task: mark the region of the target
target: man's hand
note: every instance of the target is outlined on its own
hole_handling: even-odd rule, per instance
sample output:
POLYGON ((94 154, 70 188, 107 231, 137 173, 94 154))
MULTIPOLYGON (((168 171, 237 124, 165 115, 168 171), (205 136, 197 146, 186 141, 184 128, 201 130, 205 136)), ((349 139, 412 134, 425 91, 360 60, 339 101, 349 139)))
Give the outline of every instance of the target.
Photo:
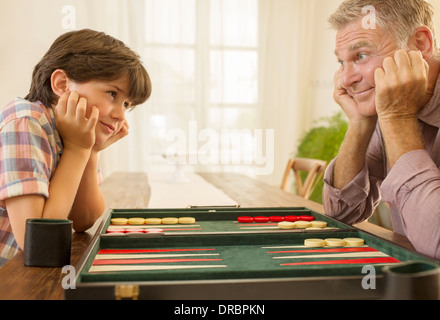
POLYGON ((67 92, 61 96, 54 110, 56 126, 63 140, 64 149, 91 150, 95 143, 95 128, 98 120, 99 112, 97 108, 93 107, 89 118, 86 117, 87 106, 87 102, 85 98, 80 98, 78 92, 67 92))
POLYGON ((426 103, 427 90, 428 86, 428 76, 429 66, 420 53, 416 51, 406 52, 402 50, 395 51, 394 57, 388 57, 384 59, 383 68, 378 68, 375 72, 376 94, 376 109, 378 114, 379 122, 386 149, 388 164, 391 169, 401 156, 413 150, 424 149, 424 143, 422 135, 419 129, 417 115, 426 103))
POLYGON ((395 52, 394 57, 388 57, 383 60, 383 68, 378 68, 375 72, 376 96, 376 109, 379 119, 389 120, 415 118, 425 104, 426 95, 428 84, 428 75, 429 67, 427 63, 423 58, 420 52, 414 51, 407 52, 403 50, 399 50, 395 52))
POLYGON ((361 117, 360 116, 357 109, 357 104, 354 100, 352 96, 349 95, 346 89, 342 86, 341 79, 341 70, 339 69, 334 76, 334 90, 333 97, 336 102, 343 110, 346 114, 349 119, 357 118, 361 117))

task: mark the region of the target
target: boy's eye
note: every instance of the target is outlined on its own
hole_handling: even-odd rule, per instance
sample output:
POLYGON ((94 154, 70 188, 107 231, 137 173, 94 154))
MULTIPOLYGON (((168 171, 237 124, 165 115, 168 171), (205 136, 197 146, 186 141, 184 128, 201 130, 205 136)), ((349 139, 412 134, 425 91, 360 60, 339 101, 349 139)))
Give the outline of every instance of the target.
POLYGON ((113 98, 116 97, 117 93, 114 91, 108 91, 108 92, 113 98))

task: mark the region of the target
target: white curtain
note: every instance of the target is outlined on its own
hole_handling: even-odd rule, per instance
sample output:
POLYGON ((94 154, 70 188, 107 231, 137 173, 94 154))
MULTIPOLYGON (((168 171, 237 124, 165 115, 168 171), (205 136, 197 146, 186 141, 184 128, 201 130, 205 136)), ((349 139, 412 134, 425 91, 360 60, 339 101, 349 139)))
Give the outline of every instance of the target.
MULTIPOLYGON (((274 130, 275 138, 273 153, 274 166, 272 174, 256 175, 257 178, 274 185, 279 185, 288 157, 294 155, 298 140, 311 125, 316 118, 337 110, 331 100, 333 68, 328 59, 334 59, 332 43, 321 39, 315 39, 327 31, 326 18, 340 1, 306 0, 259 0, 258 5, 259 14, 258 91, 258 110, 255 123, 248 125, 264 130, 274 130), (317 58, 325 61, 330 71, 316 71, 317 58), (315 105, 315 94, 323 94, 328 96, 318 101, 324 100, 325 105, 315 105), (327 52, 323 60, 320 52, 327 52), (324 48, 316 47, 324 43, 324 48)), ((178 128, 192 120, 205 125, 212 125, 209 120, 201 121, 208 111, 204 107, 206 102, 203 97, 196 98, 197 102, 194 109, 185 113, 182 108, 176 108, 176 113, 167 115, 166 120, 156 114, 155 92, 167 92, 172 97, 184 102, 194 93, 190 91, 193 87, 174 87, 170 90, 170 82, 156 81, 163 76, 156 65, 156 61, 160 61, 160 56, 155 57, 150 55, 145 63, 153 81, 153 96, 150 102, 136 110, 129 116, 131 135, 124 141, 103 152, 101 159, 101 167, 105 176, 115 171, 151 171, 151 159, 155 157, 154 142, 151 135, 159 135, 163 141, 164 134, 159 127, 155 132, 149 129, 159 121, 166 121, 178 128)), ((96 27, 120 38, 141 53, 145 52, 143 47, 145 27, 142 25, 145 1, 98 0, 106 5, 96 4, 96 27), (105 8, 106 15, 101 11, 105 8)), ((189 42, 185 33, 188 13, 178 6, 178 0, 170 14, 170 22, 178 24, 175 28, 170 26, 170 30, 183 30, 180 35, 167 34, 189 42), (181 9, 182 17, 176 19, 179 15, 181 9)), ((197 19, 197 36, 209 30, 208 19, 197 19)), ((197 72, 210 71, 209 61, 203 61, 197 72)), ((218 118, 216 123, 226 127, 231 125, 218 118)), ((182 54, 178 61, 188 61, 188 57, 182 54)), ((231 170, 230 166, 225 166, 224 170, 231 170)), ((222 17, 226 22, 228 17, 222 17)))
MULTIPOLYGON (((133 50, 142 56, 144 45, 144 4, 145 0, 132 0, 128 1, 116 0, 95 0, 87 2, 90 10, 88 20, 87 27, 104 32, 122 41, 133 50)), ((144 152, 147 132, 146 130, 148 118, 147 103, 126 114, 130 127, 130 134, 126 137, 107 149, 101 152, 100 157, 100 168, 104 178, 115 172, 122 171, 127 171, 134 172, 145 171, 144 165, 147 161, 148 154, 144 152)))
MULTIPOLYGON (((241 116, 242 127, 252 127, 264 130, 274 129, 275 139, 273 154, 274 165, 272 174, 255 177, 275 186, 279 184, 288 158, 295 154, 298 141, 311 126, 321 117, 332 115, 340 109, 332 100, 333 82, 333 74, 337 67, 336 59, 333 54, 334 46, 334 32, 328 28, 327 18, 343 0, 258 0, 259 29, 258 40, 259 49, 258 56, 258 110, 254 123, 244 112, 241 116)), ((151 55, 144 62, 153 79, 153 96, 149 102, 128 115, 131 128, 131 135, 102 153, 101 167, 105 177, 116 171, 149 171, 155 168, 151 164, 157 150, 157 141, 164 137, 163 127, 153 128, 163 120, 169 123, 168 129, 178 128, 195 119, 201 125, 226 127, 241 126, 221 117, 207 121, 206 96, 197 96, 197 92, 191 91, 209 85, 208 83, 192 84, 186 80, 176 87, 170 88, 170 82, 157 81, 158 78, 171 78, 172 74, 164 75, 155 65, 156 59, 150 60, 151 55), (196 94, 196 106, 190 111, 179 107, 164 117, 158 115, 158 108, 155 102, 155 92, 166 92, 175 99, 186 102, 196 94)), ((124 41, 141 55, 145 54, 145 32, 155 33, 157 38, 162 32, 151 30, 145 27, 145 10, 148 0, 100 0, 86 1, 82 0, 75 2, 91 8, 85 24, 113 35, 124 41)), ((195 21, 191 21, 191 16, 185 8, 188 1, 198 3, 199 7, 207 5, 208 0, 174 0, 168 2, 167 16, 156 17, 177 25, 164 32, 170 37, 177 37, 185 43, 192 37, 185 33, 189 26, 196 28, 195 38, 201 37, 210 30, 207 17, 200 17, 195 21)), ((196 62, 199 66, 197 72, 210 72, 209 61, 201 59, 196 62)), ((193 58, 184 54, 178 57, 181 69, 188 67, 186 62, 193 58)), ((231 17, 225 16, 216 23, 231 24, 231 17)), ((436 9, 440 7, 440 0, 430 1, 436 9)), ((214 5, 219 5, 222 0, 216 0, 214 5)), ((230 165, 221 170, 231 170, 230 165)), ((437 16, 437 26, 440 20, 437 16)), ((161 58, 159 53, 156 60, 161 58)))
POLYGON ((314 18, 316 5, 316 1, 304 0, 293 1, 289 0, 260 0, 261 29, 260 36, 261 46, 260 61, 261 75, 260 89, 261 113, 261 128, 275 128, 274 169, 273 175, 259 177, 271 184, 279 184, 289 157, 293 155, 296 143, 306 127, 308 114, 308 82, 311 63, 311 42, 313 38, 314 18))

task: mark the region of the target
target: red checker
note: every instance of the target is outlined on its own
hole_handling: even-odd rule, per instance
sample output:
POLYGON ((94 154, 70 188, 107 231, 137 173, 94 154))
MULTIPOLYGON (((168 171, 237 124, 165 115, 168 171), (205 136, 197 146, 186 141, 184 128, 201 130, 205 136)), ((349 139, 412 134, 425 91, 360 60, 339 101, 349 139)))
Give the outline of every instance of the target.
POLYGON ((140 228, 128 228, 127 230, 126 228, 126 233, 144 233, 144 229, 140 228))
POLYGON ((284 217, 280 216, 270 216, 269 219, 270 221, 275 222, 279 222, 284 221, 284 217))
POLYGON ((147 233, 159 233, 163 232, 163 229, 156 228, 153 228, 149 229, 145 229, 144 232, 147 233))
POLYGON ((107 230, 106 233, 111 234, 123 234, 126 232, 123 230, 107 230))
POLYGON ((106 229, 106 233, 123 233, 121 234, 125 233, 126 230, 123 228, 121 228, 109 226, 107 230, 106 229))
POLYGON ((242 217, 238 217, 237 220, 240 223, 252 223, 254 220, 254 218, 249 216, 240 216, 242 217))
POLYGON ((292 222, 299 221, 300 219, 300 217, 299 216, 287 215, 289 216, 285 216, 284 219, 286 221, 292 222))
POLYGON ((311 216, 303 215, 305 216, 301 216, 299 217, 301 221, 313 221, 316 219, 312 216, 311 216))
POLYGON ((264 223, 269 222, 269 217, 263 216, 256 216, 255 218, 254 216, 254 221, 258 223, 264 223))

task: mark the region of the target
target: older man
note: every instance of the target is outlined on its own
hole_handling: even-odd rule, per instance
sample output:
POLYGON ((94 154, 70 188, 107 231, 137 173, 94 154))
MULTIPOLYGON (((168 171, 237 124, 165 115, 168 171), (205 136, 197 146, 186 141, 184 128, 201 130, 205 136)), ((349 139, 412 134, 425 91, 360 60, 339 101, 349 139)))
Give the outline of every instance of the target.
POLYGON ((419 252, 440 259, 440 79, 440 56, 434 36, 432 7, 425 0, 346 0, 329 19, 331 25, 337 31, 335 53, 341 67, 335 74, 334 98, 347 115, 349 122, 347 133, 338 155, 329 165, 324 179, 325 183, 323 200, 327 214, 350 224, 362 221, 370 217, 381 199, 390 205, 392 222, 395 232, 406 235, 419 252))

